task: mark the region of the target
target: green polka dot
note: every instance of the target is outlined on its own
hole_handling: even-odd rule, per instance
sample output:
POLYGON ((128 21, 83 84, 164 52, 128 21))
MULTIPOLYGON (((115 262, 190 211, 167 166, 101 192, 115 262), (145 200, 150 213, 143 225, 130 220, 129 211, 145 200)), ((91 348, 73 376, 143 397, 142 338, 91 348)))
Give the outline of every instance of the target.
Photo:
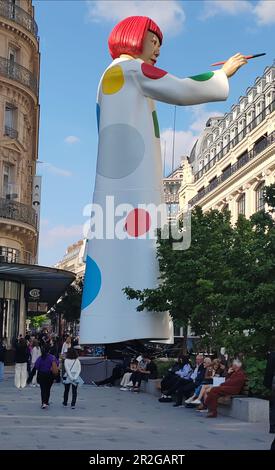
POLYGON ((199 75, 188 77, 191 79, 197 81, 206 81, 210 79, 214 76, 214 72, 207 72, 199 75))
POLYGON ((152 114, 153 122, 154 126, 155 136, 158 138, 160 138, 160 134, 158 120, 156 111, 153 111, 152 114))

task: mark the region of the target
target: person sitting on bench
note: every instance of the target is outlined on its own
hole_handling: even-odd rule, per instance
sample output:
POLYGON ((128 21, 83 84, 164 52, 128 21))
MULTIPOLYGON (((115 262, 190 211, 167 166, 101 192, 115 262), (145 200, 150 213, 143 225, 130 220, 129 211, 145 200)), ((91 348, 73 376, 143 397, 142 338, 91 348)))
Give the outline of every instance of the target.
POLYGON ((242 368, 242 362, 237 359, 233 361, 231 368, 228 369, 228 376, 223 384, 217 387, 212 387, 207 396, 205 400, 205 404, 208 409, 207 418, 213 418, 217 417, 217 402, 219 397, 223 396, 227 396, 236 395, 240 393, 244 385, 246 380, 246 376, 242 368))

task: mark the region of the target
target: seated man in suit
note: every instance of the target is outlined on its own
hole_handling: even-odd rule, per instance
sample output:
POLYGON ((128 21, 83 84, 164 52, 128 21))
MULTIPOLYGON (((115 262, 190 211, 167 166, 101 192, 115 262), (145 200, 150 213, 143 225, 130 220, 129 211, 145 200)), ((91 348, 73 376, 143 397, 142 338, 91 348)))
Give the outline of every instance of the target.
POLYGON ((232 367, 228 369, 228 375, 224 383, 223 382, 220 386, 211 388, 205 400, 205 404, 208 408, 208 412, 207 417, 212 418, 217 417, 217 402, 219 397, 222 396, 235 395, 240 393, 245 383, 246 379, 245 373, 242 368, 242 362, 237 359, 232 362, 232 367))

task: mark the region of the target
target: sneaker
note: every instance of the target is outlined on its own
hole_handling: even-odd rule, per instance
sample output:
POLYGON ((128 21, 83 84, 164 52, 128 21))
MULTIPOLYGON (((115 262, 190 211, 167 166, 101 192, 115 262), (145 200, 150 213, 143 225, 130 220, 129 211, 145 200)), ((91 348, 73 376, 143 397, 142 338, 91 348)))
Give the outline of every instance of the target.
POLYGON ((71 406, 71 409, 75 409, 75 406, 71 406))
POLYGON ((170 397, 162 397, 158 399, 159 402, 164 403, 168 403, 172 402, 172 398, 170 397))
POLYGON ((174 406, 172 407, 183 407, 183 405, 178 403, 176 403, 172 405, 174 406))
POLYGON ((46 409, 47 407, 47 405, 46 404, 42 404, 41 407, 41 409, 46 409))
POLYGON ((201 403, 202 402, 198 399, 195 400, 190 403, 193 405, 200 405, 201 403))
POLYGON ((128 391, 128 388, 126 387, 121 387, 120 390, 123 391, 128 391))
POLYGON ((185 401, 186 404, 188 404, 192 402, 193 402, 195 396, 194 395, 190 397, 186 400, 185 401))
POLYGON ((67 407, 67 404, 63 403, 62 402, 63 407, 67 408, 65 407, 67 407))

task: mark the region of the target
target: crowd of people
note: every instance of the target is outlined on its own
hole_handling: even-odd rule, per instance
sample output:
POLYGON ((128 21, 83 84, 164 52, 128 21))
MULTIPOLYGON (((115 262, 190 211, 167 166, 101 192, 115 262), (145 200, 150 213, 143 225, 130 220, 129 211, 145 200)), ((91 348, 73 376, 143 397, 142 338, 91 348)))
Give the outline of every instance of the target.
MULTIPOLYGON (((28 384, 32 387, 41 387, 41 408, 46 409, 49 405, 50 394, 53 383, 62 381, 64 385, 63 406, 67 408, 70 390, 72 388, 71 408, 74 409, 76 405, 78 385, 83 383, 81 376, 81 363, 78 358, 78 350, 82 350, 78 342, 78 337, 74 338, 69 334, 60 339, 46 330, 38 334, 27 334, 23 339, 22 335, 14 342, 15 362, 15 369, 14 384, 20 391, 28 384)), ((160 387, 161 392, 160 403, 169 403, 176 401, 172 406, 193 408, 202 413, 206 412, 208 418, 215 418, 217 413, 218 398, 226 396, 237 395, 241 393, 246 382, 246 376, 242 366, 242 358, 238 355, 229 366, 225 357, 211 358, 202 354, 197 354, 194 365, 188 356, 181 354, 161 380, 160 387)), ((145 352, 134 357, 127 356, 122 363, 118 363, 113 369, 111 376, 101 381, 93 382, 96 386, 113 386, 120 383, 120 391, 140 392, 141 382, 158 377, 157 366, 152 355, 145 352)), ((274 426, 275 408, 274 391, 275 355, 274 346, 268 358, 264 381, 264 385, 271 390, 270 411, 270 432, 274 434, 275 430, 274 426)), ((6 348, 4 342, 0 340, 0 383, 3 379, 6 348)), ((272 444, 275 449, 275 439, 272 444)))
POLYGON ((161 396, 158 401, 162 403, 172 402, 175 396, 174 407, 178 407, 183 406, 196 408, 200 412, 208 412, 206 417, 213 418, 217 416, 217 402, 219 397, 223 396, 240 394, 245 384, 246 376, 242 368, 242 362, 238 359, 233 360, 232 364, 229 368, 222 360, 217 358, 213 360, 209 357, 204 357, 201 353, 196 356, 195 368, 192 367, 189 357, 185 356, 180 356, 177 361, 161 381, 161 396))
MULTIPOLYGON (((78 358, 78 337, 74 338, 68 334, 61 339, 45 330, 40 333, 34 334, 27 333, 24 338, 21 334, 13 343, 15 367, 15 372, 14 381, 15 387, 21 390, 28 385, 32 387, 40 387, 41 393, 41 408, 46 410, 49 406, 49 402, 51 390, 53 383, 62 381, 64 385, 63 406, 67 408, 68 399, 71 386, 72 390, 71 408, 74 409, 76 405, 77 393, 78 385, 84 383, 80 376, 81 370, 81 364, 78 358)), ((2 341, 1 343, 0 352, 0 380, 3 380, 4 368, 4 362, 6 349, 2 341)))

